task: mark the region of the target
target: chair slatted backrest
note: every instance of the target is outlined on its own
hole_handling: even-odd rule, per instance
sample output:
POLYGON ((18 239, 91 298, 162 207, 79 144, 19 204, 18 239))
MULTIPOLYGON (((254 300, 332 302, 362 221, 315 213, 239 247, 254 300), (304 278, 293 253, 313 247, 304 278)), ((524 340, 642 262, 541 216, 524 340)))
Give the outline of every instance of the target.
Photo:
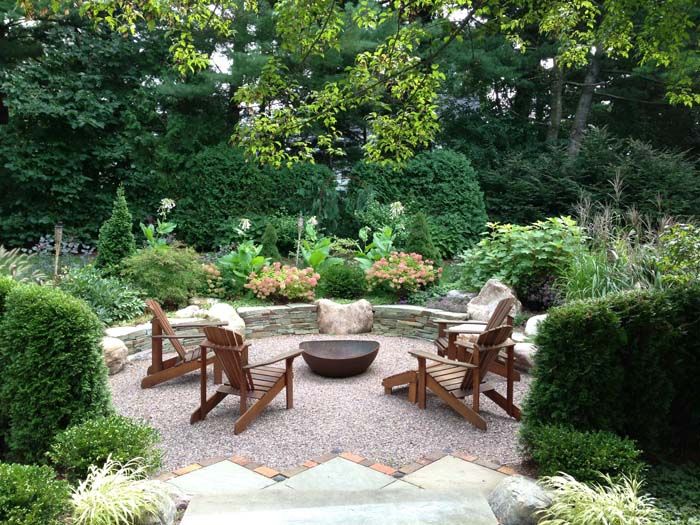
POLYGON ((252 377, 242 368, 248 364, 247 351, 242 336, 231 330, 219 327, 204 327, 204 331, 208 342, 213 344, 214 352, 222 367, 224 372, 228 378, 231 386, 240 390, 253 390, 252 377))
MULTIPOLYGON (((149 308, 160 325, 163 333, 168 336, 175 336, 176 334, 165 313, 159 303, 151 298, 145 301, 148 308, 149 308)), ((186 360, 187 351, 180 340, 174 338, 168 339, 182 360, 186 360)))
POLYGON ((490 330, 504 325, 507 318, 515 302, 515 298, 509 297, 510 298, 505 298, 499 301, 484 330, 490 330))
MULTIPOLYGON (((512 334, 512 326, 506 325, 505 325, 485 331, 481 333, 474 346, 476 346, 472 352, 472 363, 476 364, 476 357, 478 354, 478 361, 479 377, 482 381, 487 374, 490 367, 497 357, 503 345, 512 334)), ((472 382, 474 378, 474 369, 468 369, 461 384, 462 390, 469 390, 472 386, 472 382)))

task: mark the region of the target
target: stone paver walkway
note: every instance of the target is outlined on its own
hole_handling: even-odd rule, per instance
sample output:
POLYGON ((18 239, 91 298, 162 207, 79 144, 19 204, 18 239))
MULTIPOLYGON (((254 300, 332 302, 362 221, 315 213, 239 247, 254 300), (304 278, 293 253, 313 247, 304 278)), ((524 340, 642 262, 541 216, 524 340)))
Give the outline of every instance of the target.
POLYGON ((251 464, 242 458, 234 458, 213 463, 209 465, 182 469, 167 481, 193 497, 180 525, 221 525, 233 523, 283 524, 424 524, 468 523, 476 525, 493 525, 497 523, 487 503, 486 496, 507 474, 461 457, 446 455, 425 458, 398 471, 349 453, 327 455, 305 463, 306 467, 290 473, 286 476, 264 466, 251 464))

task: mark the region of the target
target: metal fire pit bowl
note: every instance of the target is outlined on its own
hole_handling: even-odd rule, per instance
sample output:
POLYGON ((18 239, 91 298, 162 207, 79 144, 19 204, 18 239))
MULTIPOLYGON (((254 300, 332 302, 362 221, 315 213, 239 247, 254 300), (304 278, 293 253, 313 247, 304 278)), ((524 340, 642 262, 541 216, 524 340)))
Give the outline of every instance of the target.
POLYGON ((379 342, 362 340, 315 340, 299 343, 303 358, 312 371, 321 376, 339 378, 357 375, 365 372, 375 359, 379 350, 379 342))

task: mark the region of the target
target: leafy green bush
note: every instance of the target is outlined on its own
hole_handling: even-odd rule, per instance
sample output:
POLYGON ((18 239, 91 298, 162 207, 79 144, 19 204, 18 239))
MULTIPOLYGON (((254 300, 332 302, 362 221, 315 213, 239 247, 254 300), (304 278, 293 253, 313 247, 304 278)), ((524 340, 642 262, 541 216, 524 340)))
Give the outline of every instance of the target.
POLYGON ((4 309, 6 297, 11 290, 16 286, 17 286, 17 282, 8 276, 0 276, 0 320, 4 313, 4 309))
POLYGON ((700 275, 700 227, 690 224, 677 224, 667 228, 660 237, 658 250, 659 258, 659 269, 665 282, 685 283, 697 279, 700 275))
POLYGON ((267 257, 273 260, 279 260, 281 257, 277 245, 277 232, 273 224, 267 223, 263 234, 261 238, 261 254, 265 257, 267 257))
POLYGON ((216 264, 220 271, 224 287, 231 296, 235 296, 240 294, 245 290, 245 286, 251 274, 259 272, 264 266, 270 262, 270 259, 262 255, 262 245, 256 245, 251 239, 238 244, 237 249, 218 259, 216 264))
POLYGON ((489 223, 490 232, 475 246, 462 255, 463 276, 462 285, 468 289, 479 289, 488 279, 497 278, 514 287, 519 295, 524 296, 533 283, 539 282, 548 277, 557 275, 561 268, 569 264, 571 259, 581 243, 581 233, 574 220, 568 217, 556 217, 524 226, 508 224, 489 223))
POLYGON ((663 518, 662 513, 656 508, 654 500, 647 494, 641 494, 642 482, 635 476, 625 476, 617 480, 607 477, 601 483, 587 484, 566 474, 542 479, 541 484, 549 490, 552 497, 552 504, 541 511, 539 525, 591 525, 595 524, 616 525, 658 525, 663 518))
POLYGON ((395 236, 391 227, 386 227, 381 230, 373 232, 372 243, 366 244, 368 237, 368 230, 364 229, 360 230, 359 235, 360 239, 365 243, 365 246, 359 250, 355 259, 363 270, 367 271, 376 262, 384 258, 389 257, 392 253, 396 251, 394 246, 395 236))
POLYGON ((579 430, 608 430, 634 439, 645 452, 663 455, 688 453, 696 448, 696 437, 700 431, 700 386, 696 379, 700 371, 700 284, 693 284, 661 291, 640 291, 609 295, 602 299, 576 302, 551 310, 546 320, 540 324, 536 342, 538 349, 533 372, 534 380, 524 405, 523 416, 525 426, 532 425, 559 424, 569 425, 579 430))
POLYGON ((700 464, 691 464, 677 465, 665 463, 651 466, 646 475, 646 479, 649 492, 657 499, 657 505, 665 514, 664 525, 700 525, 700 464))
POLYGON ((333 248, 333 240, 329 237, 327 237, 317 231, 315 222, 308 221, 305 226, 304 237, 301 241, 300 246, 300 250, 305 264, 310 267, 316 272, 320 271, 326 267, 342 263, 342 259, 330 256, 333 248))
POLYGON ((0 463, 0 522, 4 525, 61 525, 65 523, 64 518, 69 508, 70 490, 68 483, 57 479, 53 470, 45 466, 38 466, 0 463))
POLYGON ((93 417, 105 415, 111 411, 107 372, 100 343, 103 335, 102 324, 86 303, 60 290, 36 285, 16 286, 6 297, 5 314, 0 325, 0 373, 3 380, 0 384, 0 419, 8 422, 4 438, 10 459, 25 462, 42 461, 55 435, 69 426, 93 417))
POLYGON ((477 180, 477 176, 468 159, 459 153, 447 150, 435 150, 418 154, 401 168, 392 168, 363 162, 356 165, 350 174, 349 202, 357 202, 356 206, 363 206, 363 200, 357 198, 361 193, 373 195, 377 202, 385 204, 399 201, 412 211, 422 211, 431 217, 431 234, 435 245, 444 256, 451 256, 474 244, 485 227, 487 219, 483 197, 477 180))
POLYGON ((353 299, 362 297, 367 290, 367 286, 364 271, 358 267, 348 264, 336 264, 324 268, 320 273, 320 286, 323 296, 332 298, 353 299))
POLYGON ((136 250, 135 238, 132 231, 133 221, 125 196, 123 186, 119 186, 113 205, 112 216, 104 222, 100 229, 97 248, 98 254, 95 263, 98 267, 112 270, 118 267, 123 260, 132 255, 136 250))
POLYGON ((145 473, 150 474, 154 472, 161 466, 162 454, 157 447, 160 440, 158 432, 150 426, 120 415, 92 419, 70 427, 56 436, 48 454, 57 471, 73 483, 86 478, 91 465, 103 465, 109 457, 116 462, 123 463, 134 461, 144 468, 145 473))
POLYGON ((119 321, 126 321, 139 316, 143 313, 145 305, 138 292, 115 277, 104 277, 94 266, 87 266, 82 268, 69 271, 61 280, 59 284, 60 288, 70 294, 87 302, 95 312, 102 322, 109 325, 119 321))
POLYGON ((123 274, 126 280, 145 293, 147 297, 158 300, 166 308, 172 308, 184 305, 198 291, 203 289, 206 285, 206 275, 197 253, 193 249, 174 246, 169 248, 147 248, 140 250, 123 262, 123 274))
POLYGON ((400 201, 384 204, 380 204, 373 195, 370 195, 369 200, 355 211, 355 217, 360 227, 368 229, 375 232, 380 231, 386 227, 390 227, 394 233, 396 245, 402 248, 406 240, 408 229, 408 218, 403 205, 400 201))
POLYGON ((526 426, 521 429, 521 437, 525 445, 525 452, 537 464, 539 476, 551 476, 564 472, 583 482, 600 481, 601 473, 615 477, 625 474, 637 474, 645 465, 640 459, 641 452, 636 447, 634 441, 622 438, 611 432, 601 431, 578 431, 563 425, 526 426))
POLYGON ((130 524, 150 522, 162 507, 164 500, 170 497, 158 481, 143 479, 147 474, 140 465, 131 462, 123 464, 109 459, 102 465, 91 466, 86 479, 78 485, 71 497, 72 506, 71 525, 103 525, 130 524))
POLYGON ((404 247, 405 251, 411 253, 418 253, 427 258, 436 261, 440 259, 440 255, 433 242, 428 223, 428 219, 424 212, 418 212, 413 218, 409 225, 408 235, 404 247))

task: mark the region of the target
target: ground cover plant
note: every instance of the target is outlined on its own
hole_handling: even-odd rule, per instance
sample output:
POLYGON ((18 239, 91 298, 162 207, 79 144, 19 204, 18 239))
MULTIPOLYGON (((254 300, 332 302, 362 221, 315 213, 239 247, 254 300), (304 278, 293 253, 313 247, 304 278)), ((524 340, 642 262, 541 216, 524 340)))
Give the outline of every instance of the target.
POLYGON ((0 463, 0 519, 0 523, 7 525, 63 525, 70 508, 70 491, 69 484, 65 481, 57 480, 54 472, 50 467, 5 463, 0 463))

